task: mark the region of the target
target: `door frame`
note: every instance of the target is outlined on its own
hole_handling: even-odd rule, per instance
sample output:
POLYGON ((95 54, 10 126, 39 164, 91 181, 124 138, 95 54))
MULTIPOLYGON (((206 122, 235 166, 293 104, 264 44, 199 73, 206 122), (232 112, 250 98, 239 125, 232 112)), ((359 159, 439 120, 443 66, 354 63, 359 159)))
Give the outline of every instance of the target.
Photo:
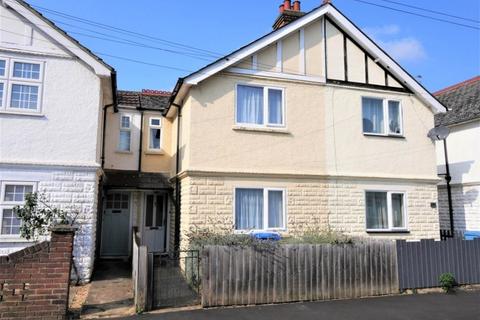
POLYGON ((167 202, 166 207, 166 219, 164 228, 165 232, 164 237, 164 252, 168 252, 170 248, 169 240, 170 224, 170 215, 171 203, 169 195, 170 195, 168 190, 143 190, 142 193, 142 200, 141 204, 142 208, 141 229, 140 227, 142 239, 142 243, 145 243, 145 229, 146 207, 146 199, 147 195, 156 195, 163 194, 167 202))
POLYGON ((133 198, 133 192, 130 190, 118 189, 110 189, 105 192, 105 197, 103 200, 102 209, 100 237, 100 246, 99 257, 102 259, 116 259, 129 258, 132 253, 132 232, 133 226, 132 222, 133 198), (129 220, 128 241, 128 251, 127 255, 123 256, 114 256, 102 255, 103 239, 102 235, 103 231, 104 223, 104 214, 106 209, 106 205, 107 201, 106 198, 108 194, 113 194, 116 193, 125 193, 129 195, 129 207, 128 211, 129 217, 128 222, 129 220))

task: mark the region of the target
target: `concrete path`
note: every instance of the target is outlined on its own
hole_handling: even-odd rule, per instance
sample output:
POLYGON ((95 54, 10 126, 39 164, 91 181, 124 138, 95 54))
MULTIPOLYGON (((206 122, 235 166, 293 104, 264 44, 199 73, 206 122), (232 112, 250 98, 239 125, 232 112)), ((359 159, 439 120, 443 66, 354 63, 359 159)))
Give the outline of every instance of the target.
POLYGON ((237 308, 223 308, 203 310, 197 310, 158 314, 148 314, 122 319, 138 319, 187 320, 191 319, 200 320, 206 319, 211 320, 223 319, 234 320, 265 320, 269 319, 280 320, 334 319, 347 320, 374 320, 378 319, 385 320, 475 320, 480 319, 480 291, 474 292, 461 292, 454 294, 429 294, 382 297, 360 299, 288 304, 237 308))
POLYGON ((86 301, 82 309, 81 315, 81 319, 89 319, 117 317, 135 314, 133 303, 133 295, 131 277, 131 270, 128 262, 116 260, 104 260, 98 262, 95 268, 93 278, 86 301))

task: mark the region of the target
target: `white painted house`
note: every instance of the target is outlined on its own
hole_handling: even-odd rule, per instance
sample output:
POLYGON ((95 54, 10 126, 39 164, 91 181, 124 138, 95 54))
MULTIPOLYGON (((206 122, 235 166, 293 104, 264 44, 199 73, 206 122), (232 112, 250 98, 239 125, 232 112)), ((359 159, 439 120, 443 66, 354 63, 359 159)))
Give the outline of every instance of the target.
POLYGON ((0 217, 0 254, 6 254, 30 244, 19 237, 19 222, 12 212, 13 206, 23 203, 25 193, 34 191, 45 192, 51 203, 65 209, 77 209, 81 212, 77 220, 79 228, 75 238, 74 256, 81 280, 88 281, 91 275, 95 250, 96 217, 99 180, 101 176, 103 111, 105 107, 114 104, 115 70, 100 59, 23 1, 11 0, 1 0, 0 5, 0 217))
MULTIPOLYGON (((455 231, 480 231, 480 76, 473 78, 441 90, 435 94, 440 101, 450 109, 447 113, 436 115, 436 125, 445 125, 451 130, 447 140, 447 151, 451 176, 453 213, 455 231)), ((447 194, 445 182, 443 180, 439 187, 439 208, 441 228, 447 229, 450 227, 447 194)), ((438 174, 446 173, 443 142, 437 142, 437 154, 438 174)))

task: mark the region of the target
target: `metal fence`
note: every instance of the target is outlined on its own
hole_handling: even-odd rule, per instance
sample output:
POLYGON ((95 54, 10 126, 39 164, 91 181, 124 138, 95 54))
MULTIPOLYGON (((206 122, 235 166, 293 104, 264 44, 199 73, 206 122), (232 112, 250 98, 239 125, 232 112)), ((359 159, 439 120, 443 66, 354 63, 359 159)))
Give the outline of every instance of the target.
POLYGON ((286 245, 276 246, 272 249, 258 250, 251 248, 216 246, 206 247, 202 257, 202 303, 203 307, 257 304, 348 298, 398 293, 396 251, 395 242, 389 242, 373 242, 350 245, 286 245))
POLYGON ((151 264, 152 276, 150 281, 152 296, 151 303, 153 308, 178 307, 198 304, 200 301, 199 293, 200 279, 199 274, 200 262, 199 251, 195 250, 189 250, 187 251, 178 251, 166 253, 152 253, 151 264))
POLYGON ((434 287, 439 286, 439 278, 442 273, 452 273, 459 284, 476 284, 480 283, 480 239, 470 240, 454 239, 444 241, 424 240, 416 242, 397 241, 397 246, 399 281, 399 289, 421 288, 434 287))

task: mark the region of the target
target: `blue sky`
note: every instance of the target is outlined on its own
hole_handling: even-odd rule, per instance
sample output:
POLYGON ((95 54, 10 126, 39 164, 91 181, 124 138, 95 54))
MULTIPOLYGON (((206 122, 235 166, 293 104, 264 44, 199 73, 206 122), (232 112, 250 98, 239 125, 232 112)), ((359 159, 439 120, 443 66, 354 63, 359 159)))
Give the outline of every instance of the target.
MULTIPOLYGON (((228 53, 271 31, 271 26, 278 14, 278 7, 282 0, 259 0, 255 1, 225 0, 196 1, 192 0, 139 0, 135 1, 117 0, 84 0, 80 1, 36 0, 26 0, 31 4, 163 39, 189 45, 222 54, 228 53)), ((421 75, 421 82, 432 92, 480 74, 480 31, 409 15, 369 5, 353 0, 332 0, 334 5, 376 40, 414 76, 421 75)), ((103 55, 106 61, 118 70, 119 88, 137 90, 144 88, 171 90, 178 78, 203 66, 207 61, 161 50, 166 49, 180 50, 168 46, 164 43, 138 39, 85 25, 42 11, 46 16, 57 22, 64 22, 146 44, 158 49, 139 48, 75 34, 71 34, 93 51, 183 69, 173 70, 130 62, 103 55)), ((403 3, 426 8, 480 21, 480 0, 395 0, 403 3)), ((321 0, 302 0, 302 11, 308 11, 320 4, 321 0)), ((65 30, 89 34, 93 33, 59 23, 65 30)), ((365 0, 382 5, 395 6, 381 0, 365 0)), ((435 15, 439 18, 448 19, 461 23, 474 23, 435 15)), ((412 10, 407 8, 396 6, 401 9, 412 10)))

